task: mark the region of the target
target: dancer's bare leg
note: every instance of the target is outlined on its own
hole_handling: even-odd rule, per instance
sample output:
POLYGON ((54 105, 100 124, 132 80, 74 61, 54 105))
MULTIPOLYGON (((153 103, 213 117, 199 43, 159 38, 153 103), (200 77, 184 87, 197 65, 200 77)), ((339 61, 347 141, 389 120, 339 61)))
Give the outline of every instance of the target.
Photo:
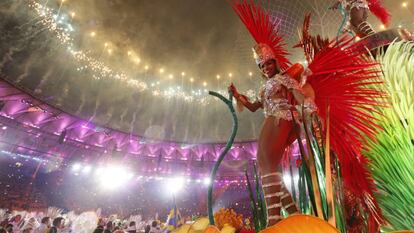
POLYGON ((359 8, 355 7, 351 9, 350 14, 350 22, 356 34, 363 38, 364 37, 371 35, 375 33, 374 29, 372 27, 367 21, 369 10, 365 8, 359 8))
POLYGON ((285 186, 284 183, 282 187, 282 192, 285 193, 281 196, 281 200, 282 206, 288 213, 290 215, 299 213, 296 203, 294 201, 292 196, 285 186))
POLYGON ((268 219, 268 226, 274 225, 281 220, 280 212, 282 205, 282 197, 286 198, 286 193, 284 187, 282 174, 278 171, 283 154, 287 146, 293 127, 292 121, 288 121, 281 119, 277 125, 276 124, 273 118, 266 118, 262 130, 259 140, 258 154, 257 157, 259 168, 262 175, 262 184, 267 207, 268 219))

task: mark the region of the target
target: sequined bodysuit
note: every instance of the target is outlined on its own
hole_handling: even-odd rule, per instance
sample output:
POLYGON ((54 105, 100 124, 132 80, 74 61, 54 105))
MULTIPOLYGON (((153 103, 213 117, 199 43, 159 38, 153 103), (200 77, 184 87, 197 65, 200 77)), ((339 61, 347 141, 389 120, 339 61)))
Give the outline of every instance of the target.
POLYGON ((266 118, 272 116, 276 118, 274 122, 278 123, 280 119, 291 121, 292 117, 291 110, 292 106, 289 102, 287 98, 287 94, 284 88, 291 89, 295 89, 300 90, 299 83, 295 80, 286 75, 277 74, 273 77, 267 80, 260 92, 260 96, 259 101, 263 104, 264 114, 266 118))
POLYGON ((361 9, 359 8, 364 8, 369 9, 369 8, 368 4, 366 0, 340 0, 344 8, 348 10, 352 10, 354 8, 361 9))
MULTIPOLYGON (((292 115, 292 105, 287 98, 287 93, 284 88, 291 89, 295 89, 302 93, 301 87, 295 79, 291 78, 287 75, 283 75, 277 74, 272 78, 268 79, 261 89, 259 99, 263 106, 264 112, 265 117, 275 117, 275 123, 278 124, 280 119, 291 121, 293 120, 292 115)), ((304 103, 304 109, 310 112, 316 111, 317 108, 314 102, 311 98, 305 98, 304 103)), ((295 119, 299 119, 297 110, 293 112, 295 119)), ((301 106, 294 106, 297 107, 301 106)))

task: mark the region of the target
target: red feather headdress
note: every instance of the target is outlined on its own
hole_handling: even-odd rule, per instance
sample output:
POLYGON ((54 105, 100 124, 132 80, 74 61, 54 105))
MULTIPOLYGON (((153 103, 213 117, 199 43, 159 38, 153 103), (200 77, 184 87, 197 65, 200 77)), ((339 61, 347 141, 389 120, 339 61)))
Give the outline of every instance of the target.
POLYGON ((383 5, 383 4, 382 0, 368 0, 368 5, 371 12, 386 26, 388 26, 390 21, 391 16, 389 12, 383 5))
POLYGON ((284 48, 285 44, 283 38, 279 34, 277 27, 278 26, 276 20, 272 20, 270 14, 258 5, 257 5, 251 0, 229 0, 233 9, 246 27, 258 45, 255 46, 254 50, 257 55, 255 56, 258 64, 260 64, 271 58, 277 60, 277 61, 283 71, 289 67, 290 63, 286 57, 288 54, 287 50, 284 48), (273 54, 269 53, 269 48, 271 51, 273 54))

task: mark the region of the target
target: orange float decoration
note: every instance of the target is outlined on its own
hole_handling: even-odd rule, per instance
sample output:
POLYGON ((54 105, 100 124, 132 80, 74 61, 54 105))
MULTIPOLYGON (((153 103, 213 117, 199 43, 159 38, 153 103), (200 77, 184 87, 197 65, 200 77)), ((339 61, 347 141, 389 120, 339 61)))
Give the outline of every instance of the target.
POLYGON ((325 221, 324 221, 319 218, 313 216, 305 215, 294 215, 282 220, 277 224, 260 231, 260 233, 340 233, 337 229, 325 221))
POLYGON ((209 226, 202 232, 205 233, 220 233, 220 230, 215 226, 209 225, 211 226, 209 226))

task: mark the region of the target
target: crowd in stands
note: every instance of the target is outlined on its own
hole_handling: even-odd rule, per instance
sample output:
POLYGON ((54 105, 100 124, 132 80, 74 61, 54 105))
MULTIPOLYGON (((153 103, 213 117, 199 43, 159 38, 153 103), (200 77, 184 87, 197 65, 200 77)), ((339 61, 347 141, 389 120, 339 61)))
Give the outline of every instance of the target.
POLYGON ((129 216, 128 218, 122 219, 115 215, 107 217, 100 216, 100 210, 84 212, 78 215, 73 212, 63 213, 63 210, 52 207, 48 209, 46 213, 39 212, 11 211, 0 208, 0 233, 159 233, 166 232, 167 228, 157 219, 142 220, 141 216, 129 216))

